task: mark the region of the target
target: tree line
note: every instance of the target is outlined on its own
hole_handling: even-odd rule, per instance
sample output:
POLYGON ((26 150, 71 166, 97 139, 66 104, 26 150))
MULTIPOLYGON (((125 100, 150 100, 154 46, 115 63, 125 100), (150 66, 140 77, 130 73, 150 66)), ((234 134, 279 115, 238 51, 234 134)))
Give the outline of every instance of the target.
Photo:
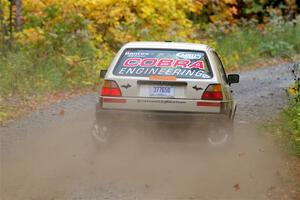
MULTIPOLYGON (((176 10, 181 16, 183 10, 184 17, 200 30, 205 31, 206 25, 211 24, 232 26, 243 22, 242 19, 255 20, 259 24, 267 23, 269 18, 273 15, 281 16, 288 21, 294 19, 300 12, 300 0, 221 0, 217 1, 213 0, 181 0, 177 2, 176 10)), ((116 1, 114 0, 103 1, 99 0, 94 1, 84 0, 61 0, 69 5, 73 4, 75 8, 79 6, 83 6, 85 10, 85 17, 88 21, 107 20, 109 23, 99 28, 96 31, 109 33, 108 29, 115 24, 112 20, 116 20, 120 28, 127 20, 128 16, 117 14, 114 16, 102 14, 98 18, 92 14, 94 12, 100 14, 96 4, 101 8, 107 8, 103 4, 108 5, 108 8, 117 7, 117 11, 127 13, 135 18, 139 18, 142 23, 136 23, 136 28, 143 28, 149 24, 154 27, 153 23, 158 23, 151 18, 161 19, 159 20, 168 22, 172 21, 177 22, 177 17, 170 17, 169 21, 162 17, 163 12, 155 5, 172 4, 176 1, 152 0, 141 0, 140 3, 132 3, 135 1, 127 0, 116 1), (111 19, 108 17, 114 17, 111 19)), ((45 9, 50 10, 56 6, 64 6, 64 4, 59 4, 57 0, 0 0, 0 10, 1 46, 2 50, 11 49, 14 43, 14 33, 22 31, 22 25, 28 23, 33 16, 39 17, 39 6, 42 4, 49 8, 40 7, 40 12, 45 12, 45 9), (37 4, 37 9, 30 8, 30 4, 37 4)), ((132 27, 128 26, 121 31, 129 31, 132 27)), ((107 11, 102 9, 101 13, 107 11)), ((52 13, 56 15, 63 13, 52 13)), ((164 9, 169 9, 167 5, 164 9)))

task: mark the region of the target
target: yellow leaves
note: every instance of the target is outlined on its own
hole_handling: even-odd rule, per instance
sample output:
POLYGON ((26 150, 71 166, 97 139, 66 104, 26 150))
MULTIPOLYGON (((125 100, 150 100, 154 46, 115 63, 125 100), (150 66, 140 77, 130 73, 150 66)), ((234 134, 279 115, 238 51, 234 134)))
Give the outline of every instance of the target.
POLYGON ((65 61, 68 65, 73 66, 73 67, 78 65, 85 60, 86 59, 84 59, 77 55, 69 56, 67 56, 63 55, 65 61))
POLYGON ((88 24, 87 27, 87 31, 88 29, 89 33, 95 34, 96 33, 96 29, 95 28, 92 24, 88 24))
POLYGON ((240 59, 239 53, 236 51, 232 51, 230 55, 225 56, 223 57, 222 55, 221 59, 224 63, 227 68, 232 68, 230 69, 238 68, 238 65, 237 64, 240 59))
MULTIPOLYGON (((24 4, 26 13, 42 18, 42 25, 41 29, 49 35, 54 34, 62 28, 75 27, 77 22, 70 19, 70 16, 78 16, 86 22, 86 28, 89 37, 93 42, 96 47, 101 48, 104 46, 108 46, 114 50, 120 47, 124 43, 129 41, 146 40, 163 40, 186 41, 191 37, 192 31, 192 23, 186 16, 192 12, 200 12, 206 0, 75 0, 24 0, 24 4), (45 17, 50 13, 52 17, 45 17), (51 11, 51 6, 54 7, 51 11), (57 7, 58 11, 55 10, 57 7)), ((20 41, 26 41, 25 37, 31 37, 29 41, 34 42, 42 41, 43 34, 34 33, 32 37, 25 33, 22 34, 27 36, 20 37, 20 41), (33 38, 42 38, 35 41, 33 38)), ((67 58, 66 62, 71 65, 75 64, 73 59, 67 58)))
POLYGON ((9 115, 5 112, 0 111, 0 123, 5 120, 8 116, 9 115))
POLYGON ((47 6, 43 1, 39 0, 23 0, 22 2, 23 6, 27 12, 28 11, 34 12, 36 12, 34 13, 39 12, 47 7, 47 6))
POLYGON ((236 0, 225 0, 223 1, 227 4, 232 4, 236 5, 237 4, 236 0))
POLYGON ((87 86, 91 86, 95 85, 95 82, 94 82, 90 80, 85 80, 81 82, 83 85, 87 86))
POLYGON ((290 86, 287 91, 289 95, 290 95, 294 97, 296 97, 299 93, 299 89, 298 89, 294 86, 290 86))
POLYGON ((237 1, 235 0, 220 0, 218 1, 208 1, 204 2, 204 6, 205 6, 207 10, 211 11, 213 13, 209 16, 208 16, 211 22, 215 24, 221 24, 225 22, 233 23, 235 22, 234 15, 238 14, 238 10, 236 6, 237 5, 237 1))
POLYGON ((21 32, 17 33, 16 36, 17 42, 24 45, 37 45, 43 43, 45 41, 45 37, 44 32, 41 28, 37 27, 38 28, 32 28, 26 29, 21 32))
POLYGON ((212 15, 209 17, 212 22, 212 23, 216 24, 217 23, 219 19, 218 15, 212 15))
POLYGON ((190 11, 194 13, 199 13, 202 9, 204 5, 202 2, 198 1, 196 1, 191 7, 190 11))
POLYGON ((237 15, 238 13, 238 12, 237 8, 233 6, 234 7, 229 8, 231 14, 232 13, 233 15, 237 15))
POLYGON ((24 0, 24 10, 31 15, 39 16, 44 18, 43 24, 43 30, 50 33, 52 28, 58 24, 67 24, 70 16, 77 15, 88 22, 87 29, 92 40, 97 47, 104 45, 107 41, 109 45, 114 46, 133 40, 139 40, 143 39, 154 40, 159 40, 172 39, 177 36, 180 38, 189 38, 192 32, 190 29, 193 23, 187 17, 188 12, 200 12, 203 6, 202 0, 127 0, 76 0, 74 3, 74 0, 24 0), (60 10, 53 18, 45 18, 48 15, 46 9, 54 5, 60 10))
POLYGON ((146 19, 150 16, 151 16, 154 11, 153 9, 155 8, 147 7, 142 7, 141 9, 140 7, 140 11, 139 15, 141 19, 146 19))
POLYGON ((76 7, 80 7, 80 11, 89 22, 88 29, 92 36, 94 42, 97 46, 101 43, 109 41, 110 45, 114 45, 114 43, 123 43, 134 40, 139 40, 142 38, 151 36, 150 40, 165 40, 174 36, 169 34, 172 30, 176 29, 175 35, 176 34, 181 37, 186 38, 191 34, 191 30, 189 30, 192 24, 186 17, 186 11, 198 10, 202 8, 202 3, 195 4, 193 0, 146 0, 96 0, 80 0, 76 2, 76 7))

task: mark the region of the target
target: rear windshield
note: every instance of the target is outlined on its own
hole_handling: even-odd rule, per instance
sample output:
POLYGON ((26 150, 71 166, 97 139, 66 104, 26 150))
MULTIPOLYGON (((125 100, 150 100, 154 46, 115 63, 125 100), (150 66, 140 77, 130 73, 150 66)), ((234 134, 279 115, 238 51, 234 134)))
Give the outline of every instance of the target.
POLYGON ((112 74, 119 76, 140 77, 163 76, 174 76, 177 78, 204 79, 212 78, 212 74, 209 66, 207 58, 205 53, 201 51, 168 50, 156 49, 126 49, 123 53, 116 66, 112 74))

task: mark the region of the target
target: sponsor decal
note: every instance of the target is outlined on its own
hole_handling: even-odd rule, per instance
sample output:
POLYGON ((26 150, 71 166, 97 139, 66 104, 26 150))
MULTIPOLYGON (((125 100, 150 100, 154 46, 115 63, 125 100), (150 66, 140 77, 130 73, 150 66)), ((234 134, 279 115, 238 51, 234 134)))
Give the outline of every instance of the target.
POLYGON ((136 66, 145 67, 166 67, 171 68, 169 67, 176 68, 180 67, 183 68, 192 68, 205 69, 204 62, 204 61, 199 60, 192 63, 190 60, 165 59, 165 58, 160 59, 152 58, 143 58, 145 59, 139 58, 128 58, 123 62, 123 66, 126 67, 138 67, 136 66))
POLYGON ((177 79, 177 77, 175 76, 158 76, 152 75, 148 78, 151 80, 163 80, 172 81, 176 81, 177 79))
POLYGON ((167 104, 186 104, 186 102, 184 101, 168 100, 157 100, 139 99, 138 98, 137 103, 152 103, 167 104))
POLYGON ((177 78, 181 78, 208 79, 212 77, 204 59, 206 54, 199 52, 194 52, 188 51, 184 52, 183 50, 178 51, 154 50, 129 50, 124 53, 126 54, 121 58, 121 61, 115 69, 114 74, 122 76, 148 77, 152 80, 176 80, 177 78))
POLYGON ((157 80, 162 78, 159 77, 164 77, 161 79, 165 80, 173 78, 172 79, 172 80, 176 78, 177 77, 190 77, 206 79, 211 78, 211 76, 209 75, 204 71, 200 69, 194 68, 170 68, 150 67, 122 67, 117 71, 118 75, 125 76, 147 76, 151 78, 152 80, 157 79, 157 80))
POLYGON ((124 54, 128 57, 144 57, 149 56, 149 53, 145 52, 132 52, 128 51, 124 54))
POLYGON ((198 53, 194 53, 180 52, 181 53, 177 53, 176 55, 178 58, 187 59, 193 60, 197 59, 201 59, 202 58, 202 54, 198 53))

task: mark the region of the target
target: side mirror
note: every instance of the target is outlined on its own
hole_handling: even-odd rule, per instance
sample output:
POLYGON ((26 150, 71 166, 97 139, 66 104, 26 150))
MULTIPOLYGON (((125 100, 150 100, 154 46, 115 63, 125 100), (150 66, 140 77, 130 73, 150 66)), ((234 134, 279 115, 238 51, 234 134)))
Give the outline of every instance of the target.
POLYGON ((228 77, 228 81, 229 85, 230 85, 234 83, 239 83, 239 75, 237 74, 229 74, 228 77))
POLYGON ((100 73, 100 78, 105 78, 105 76, 107 72, 107 70, 101 70, 100 73))

